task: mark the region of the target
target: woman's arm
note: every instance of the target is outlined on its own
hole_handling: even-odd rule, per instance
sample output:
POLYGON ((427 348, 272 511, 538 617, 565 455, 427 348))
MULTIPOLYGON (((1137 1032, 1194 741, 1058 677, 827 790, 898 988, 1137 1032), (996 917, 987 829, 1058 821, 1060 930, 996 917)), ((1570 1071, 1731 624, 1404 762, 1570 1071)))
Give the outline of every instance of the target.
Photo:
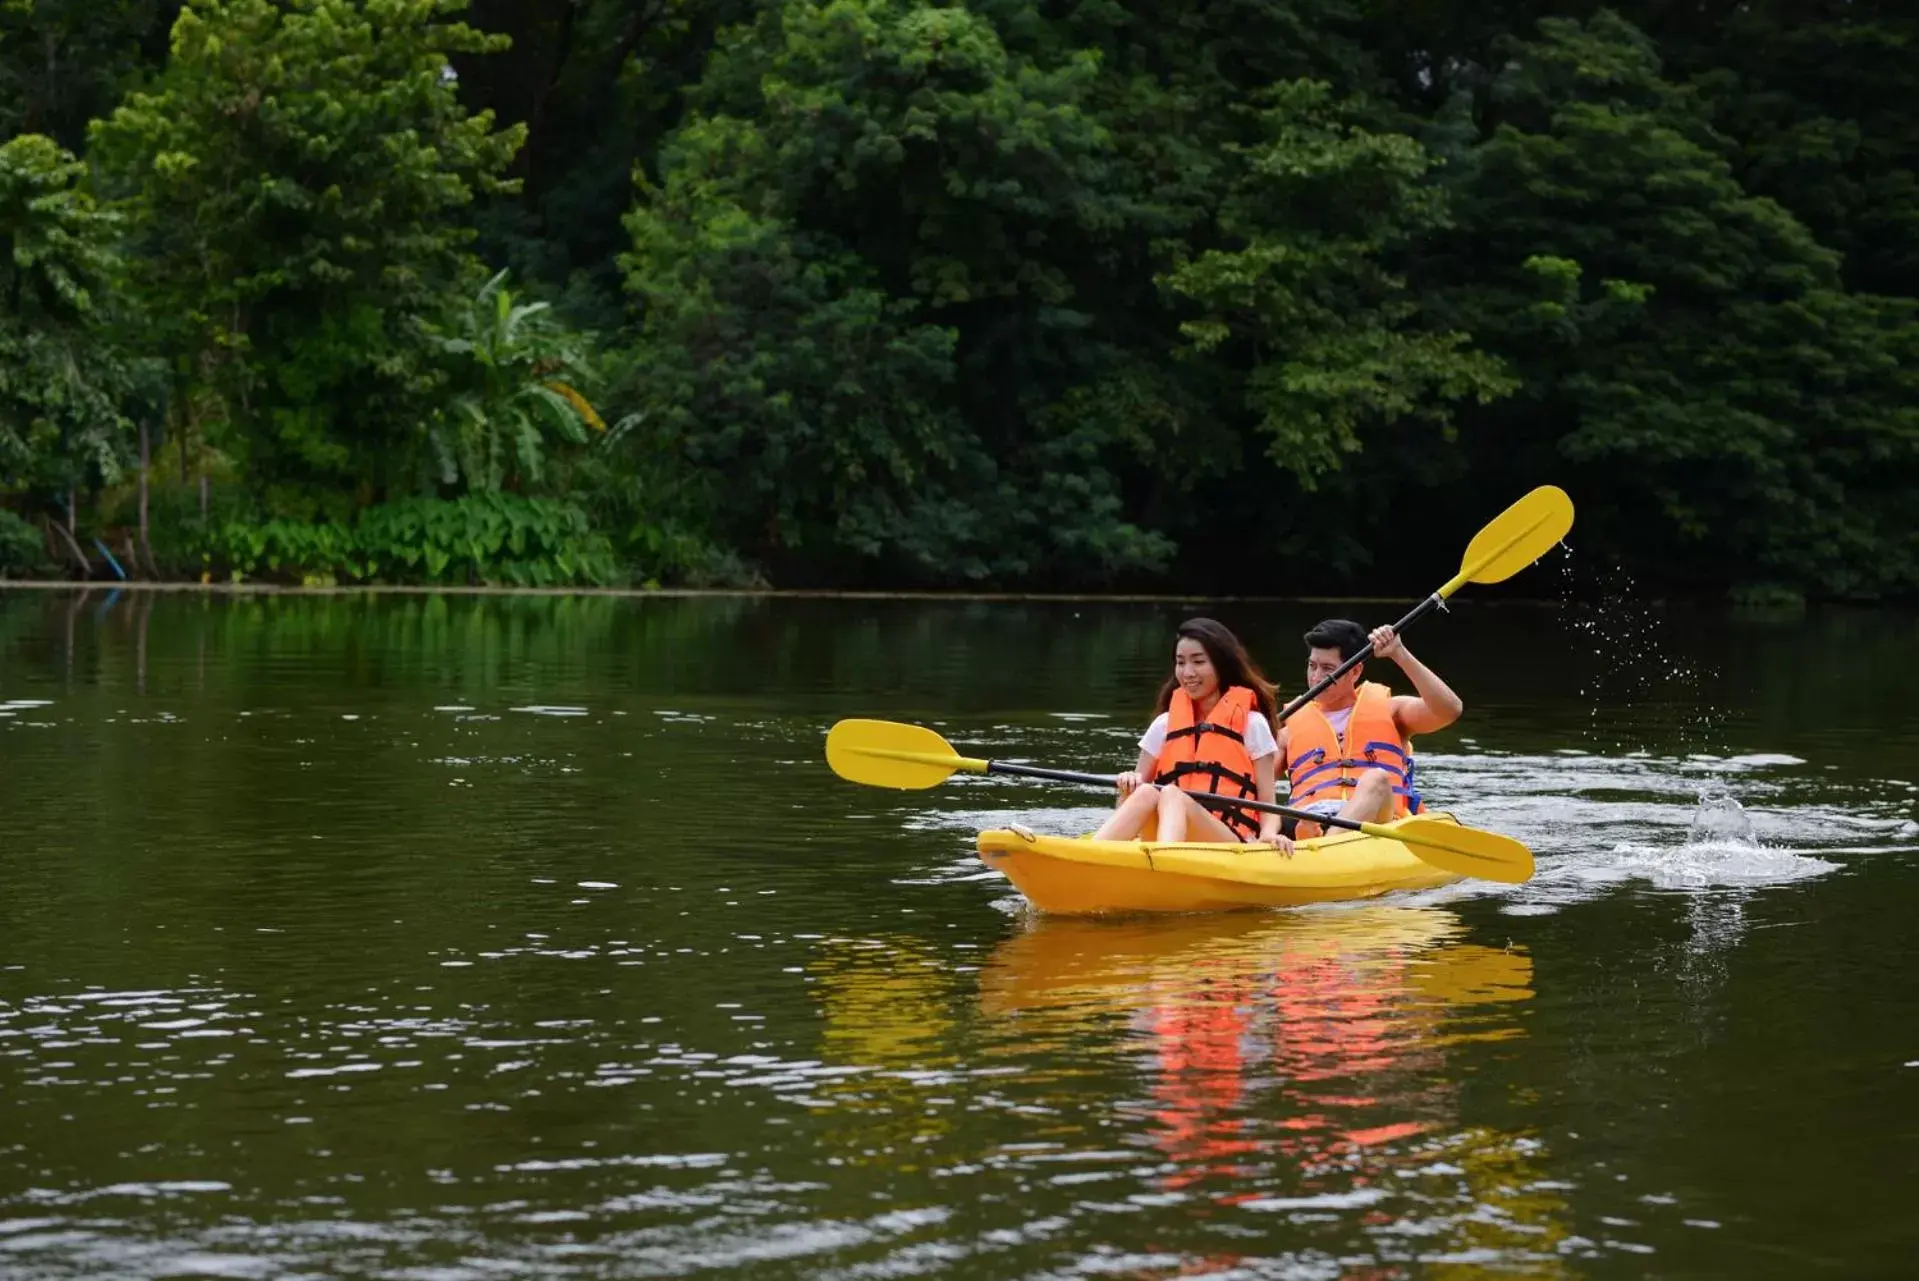
MULTIPOLYGON (((1257 799, 1270 804, 1275 801, 1275 769, 1279 756, 1275 753, 1260 757, 1254 762, 1257 799)), ((1260 812, 1258 841, 1266 843, 1279 843, 1281 816, 1270 812, 1260 812)))
POLYGON ((1130 795, 1144 781, 1150 779, 1157 761, 1157 756, 1141 750, 1134 770, 1119 775, 1116 782, 1121 800, 1130 795))

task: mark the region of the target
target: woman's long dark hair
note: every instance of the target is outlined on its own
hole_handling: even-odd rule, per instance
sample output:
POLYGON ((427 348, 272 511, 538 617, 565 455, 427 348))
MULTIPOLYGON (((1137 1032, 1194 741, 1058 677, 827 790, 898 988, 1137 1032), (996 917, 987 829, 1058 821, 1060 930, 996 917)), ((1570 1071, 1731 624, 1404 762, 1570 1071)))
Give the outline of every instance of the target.
MULTIPOLYGON (((1222 695, 1233 686, 1244 686, 1254 691, 1257 710, 1264 714, 1277 733, 1277 688, 1260 670, 1238 638, 1222 624, 1211 618, 1188 619, 1177 628, 1176 639, 1194 639, 1205 650, 1219 678, 1219 690, 1222 695)), ((1173 693, 1179 686, 1177 676, 1168 676, 1158 695, 1155 716, 1168 710, 1173 693)))

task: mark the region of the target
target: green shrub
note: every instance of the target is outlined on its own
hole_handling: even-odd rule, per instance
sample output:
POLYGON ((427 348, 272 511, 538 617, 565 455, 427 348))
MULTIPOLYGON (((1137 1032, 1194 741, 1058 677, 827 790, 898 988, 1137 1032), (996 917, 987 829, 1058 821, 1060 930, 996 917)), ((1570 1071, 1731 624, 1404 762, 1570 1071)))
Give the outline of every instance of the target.
POLYGON ((343 580, 356 581, 371 578, 354 529, 334 522, 308 523, 275 518, 260 522, 229 521, 209 533, 205 562, 215 571, 223 570, 234 578, 263 578, 278 581, 296 581, 306 585, 329 585, 343 580))
POLYGON ((49 576, 57 569, 47 558, 44 533, 8 509, 0 508, 0 578, 27 578, 49 576))
POLYGON ((609 585, 619 577, 608 540, 592 531, 585 513, 571 503, 498 492, 469 494, 457 500, 411 499, 368 508, 359 521, 360 546, 368 561, 369 575, 388 581, 504 583, 519 586, 609 585))
POLYGON ((226 520, 204 535, 202 562, 216 575, 322 585, 357 582, 404 584, 548 586, 610 585, 620 577, 608 540, 593 531, 583 511, 568 502, 488 492, 450 500, 415 498, 365 508, 355 523, 226 520))

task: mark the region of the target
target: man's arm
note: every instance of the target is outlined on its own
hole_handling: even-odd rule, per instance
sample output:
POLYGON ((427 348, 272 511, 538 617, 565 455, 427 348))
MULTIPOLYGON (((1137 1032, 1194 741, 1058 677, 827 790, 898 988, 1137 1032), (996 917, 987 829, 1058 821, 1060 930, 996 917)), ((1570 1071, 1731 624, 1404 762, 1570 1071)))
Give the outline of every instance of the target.
POLYGON ((1395 722, 1407 737, 1443 730, 1457 720, 1463 711, 1463 701, 1445 682, 1409 652, 1390 626, 1382 626, 1370 634, 1375 656, 1395 662, 1413 683, 1417 695, 1395 697, 1391 704, 1395 722))

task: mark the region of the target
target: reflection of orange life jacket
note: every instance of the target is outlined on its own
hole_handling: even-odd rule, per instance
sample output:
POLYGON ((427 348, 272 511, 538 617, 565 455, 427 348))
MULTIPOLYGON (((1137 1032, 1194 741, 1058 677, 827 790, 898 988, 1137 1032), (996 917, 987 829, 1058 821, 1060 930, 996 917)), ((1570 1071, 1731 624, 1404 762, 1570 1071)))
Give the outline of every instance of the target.
POLYGON ((1159 1077, 1152 1092, 1161 1105, 1153 1112, 1161 1128, 1154 1141, 1181 1168, 1165 1177, 1164 1186, 1175 1190, 1210 1176, 1241 1179, 1248 1172, 1232 1160, 1259 1147, 1244 1116, 1236 1114, 1247 1086, 1247 1066, 1242 1041, 1249 1029, 1249 1017, 1239 1006, 1255 993, 1225 974, 1193 993, 1181 993, 1151 1010, 1151 1027, 1156 1043, 1159 1077))
POLYGON ((1392 777, 1396 816, 1419 812, 1422 801, 1416 789, 1410 739, 1403 737, 1392 716, 1390 690, 1382 683, 1362 682, 1342 740, 1316 703, 1308 703, 1288 723, 1289 805, 1300 806, 1316 801, 1347 800, 1353 792, 1360 770, 1382 769, 1392 777))
MULTIPOLYGON (((1175 783, 1188 792, 1211 792, 1222 796, 1257 798, 1256 772, 1244 742, 1245 723, 1256 702, 1253 690, 1236 685, 1223 693, 1211 710, 1206 721, 1196 723, 1194 703, 1182 688, 1172 691, 1165 742, 1154 768, 1155 784, 1175 783)), ((1258 832, 1259 823, 1256 811, 1207 807, 1244 841, 1258 832)))

